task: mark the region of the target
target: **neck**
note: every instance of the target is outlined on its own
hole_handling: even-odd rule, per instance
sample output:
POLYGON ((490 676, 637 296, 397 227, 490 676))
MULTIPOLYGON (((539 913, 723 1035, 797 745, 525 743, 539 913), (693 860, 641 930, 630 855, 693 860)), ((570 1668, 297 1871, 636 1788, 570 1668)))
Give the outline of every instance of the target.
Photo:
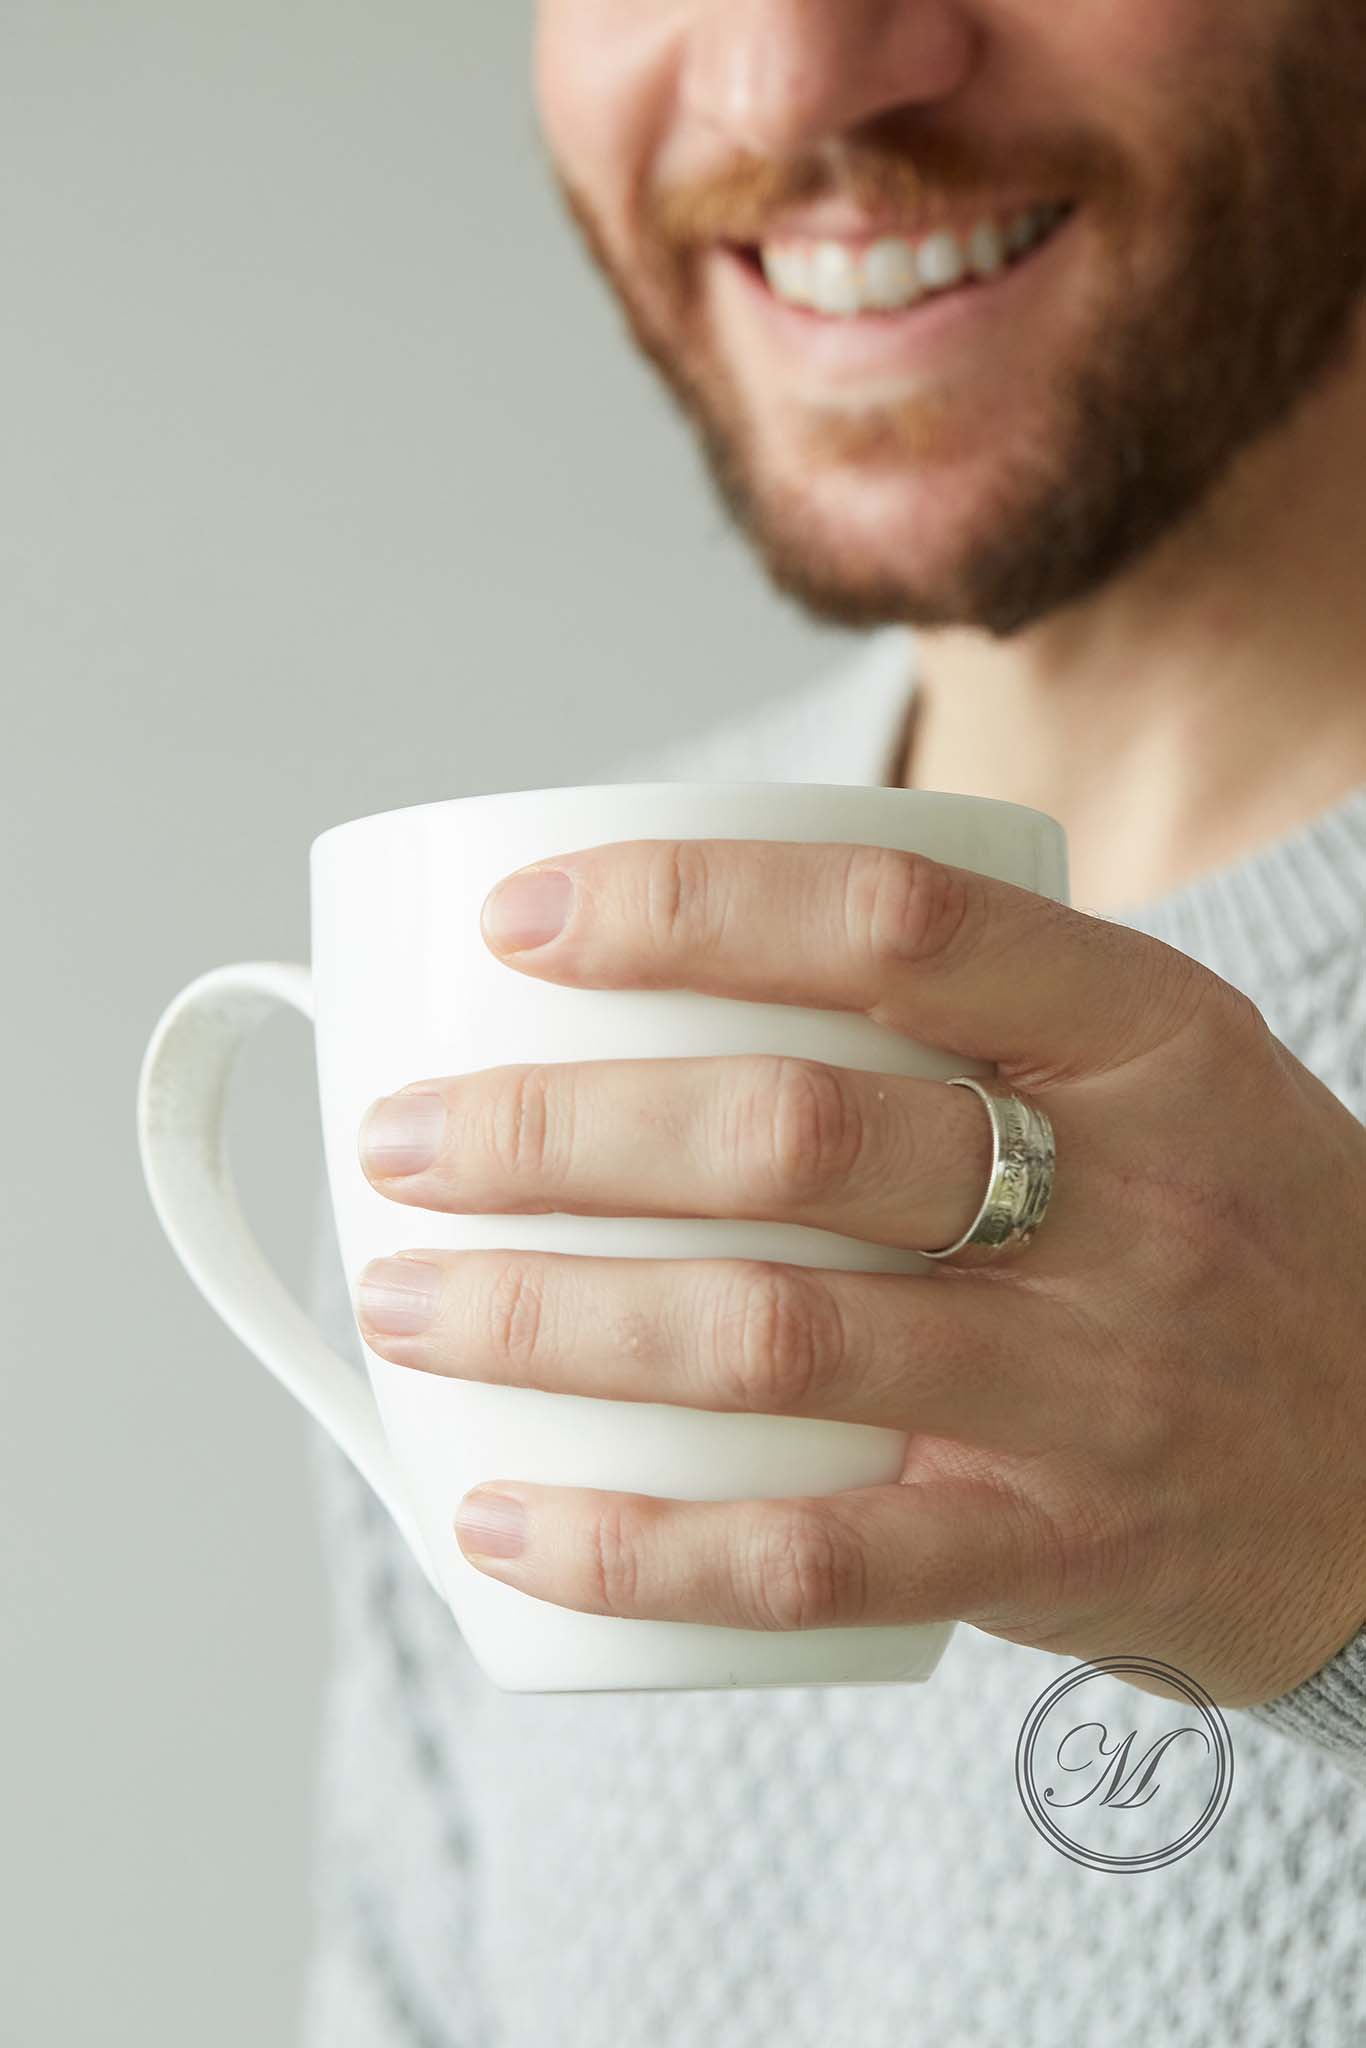
POLYGON ((1069 832, 1072 901, 1101 912, 1155 898, 1294 829, 1366 781, 1366 584, 1360 539, 1366 489, 1366 319, 1349 362, 1305 401, 1289 424, 1244 454, 1212 499, 1137 565, 1094 597, 1004 641, 958 628, 919 635, 920 679, 902 784, 966 791, 1031 805, 1057 818, 1069 832))

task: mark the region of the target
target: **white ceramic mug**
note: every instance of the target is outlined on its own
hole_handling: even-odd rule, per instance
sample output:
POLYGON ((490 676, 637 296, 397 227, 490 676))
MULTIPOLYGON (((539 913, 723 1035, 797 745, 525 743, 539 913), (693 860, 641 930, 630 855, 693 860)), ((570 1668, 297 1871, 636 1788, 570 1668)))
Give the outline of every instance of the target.
POLYGON ((409 1248, 507 1247, 614 1257, 745 1257, 865 1271, 931 1271, 922 1256, 808 1227, 753 1220, 436 1213, 385 1199, 358 1163, 358 1128, 371 1102, 418 1079, 520 1063, 778 1053, 904 1076, 989 1075, 991 1065, 918 1044, 859 1015, 669 990, 588 990, 519 974, 485 946, 478 919, 486 893, 514 868, 615 841, 670 838, 874 844, 914 851, 1067 901, 1067 840, 1059 823, 1032 809, 972 796, 855 785, 659 782, 539 789, 441 801, 360 818, 325 830, 311 845, 312 966, 252 961, 207 972, 181 991, 157 1022, 139 1072, 138 1128, 143 1170, 160 1223, 196 1284, 236 1334, 326 1428, 383 1500, 489 1679, 508 1691, 628 1690, 923 1681, 939 1662, 955 1623, 777 1632, 585 1614, 534 1597, 483 1573, 463 1556, 452 1527, 459 1498, 479 1482, 502 1478, 696 1499, 795 1496, 895 1481, 905 1458, 906 1434, 884 1427, 596 1398, 426 1374, 365 1350, 370 1385, 327 1344, 266 1260, 237 1202, 226 1158, 223 1122, 228 1077, 241 1044, 282 1003, 313 1019, 327 1175, 348 1284, 370 1259, 409 1248))

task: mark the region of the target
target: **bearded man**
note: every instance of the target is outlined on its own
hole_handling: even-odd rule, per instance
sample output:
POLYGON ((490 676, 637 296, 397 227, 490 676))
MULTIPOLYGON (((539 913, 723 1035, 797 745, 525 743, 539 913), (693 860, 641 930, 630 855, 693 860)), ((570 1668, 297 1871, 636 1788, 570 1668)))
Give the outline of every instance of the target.
MULTIPOLYGON (((550 1257, 518 1261, 519 1318, 487 1314, 488 1264, 441 1253, 344 1276, 320 1189, 316 1301, 336 1345, 425 1370, 586 1395, 899 1423, 913 1446, 900 1485, 794 1502, 670 1501, 489 1478, 451 1512, 470 1562, 543 1600, 588 1612, 752 1628, 962 1622, 928 1684, 531 1696, 493 1687, 359 1481, 319 1448, 338 1629, 320 1837, 308 2048, 892 2048, 923 2039, 994 2048, 1359 2042, 1366 2037, 1366 893, 1366 13, 1354 0, 631 0, 540 0, 534 70, 551 176, 634 341, 693 430, 712 485, 771 582, 815 620, 868 631, 846 668, 698 739, 616 764, 617 778, 764 779, 953 789, 1035 806, 1068 829, 1073 908, 872 850, 851 890, 847 848, 700 842, 684 858, 652 842, 566 851, 559 891, 490 900, 484 935, 513 971, 600 987, 663 985, 865 1011, 973 1055, 1057 1129, 1055 1186, 1042 1228, 976 1270, 907 1277, 746 1270, 757 1312, 737 1353, 713 1304, 735 1274, 550 1257), (1168 1672, 1199 1682, 1237 1751, 1215 1828, 1142 1864, 1065 1854, 1047 1830, 1084 1758, 1058 1741, 1032 1826, 1016 1773, 1032 1702, 1081 1659, 1099 1666, 1076 1721, 1111 1759, 1168 1672), (630 1290, 639 1358, 608 1344, 630 1290), (426 1263, 425 1311, 399 1285, 426 1263)), ((728 1063, 662 1063, 653 1099, 681 1142, 633 1149, 622 1077, 544 1070, 521 1201, 571 1212, 774 1216, 926 1250, 969 1233, 992 1156, 971 1092, 828 1069, 800 1075, 814 1151, 754 1209, 752 1163, 726 1156, 728 1063)), ((367 1118, 362 1159, 378 1190, 419 1210, 469 1207, 469 1158, 415 1150, 397 1094, 367 1118)), ((1151 1770, 1119 1801, 1150 1816, 1161 1785, 1151 1770)), ((508 1073, 457 1079, 494 1097, 508 1073)))

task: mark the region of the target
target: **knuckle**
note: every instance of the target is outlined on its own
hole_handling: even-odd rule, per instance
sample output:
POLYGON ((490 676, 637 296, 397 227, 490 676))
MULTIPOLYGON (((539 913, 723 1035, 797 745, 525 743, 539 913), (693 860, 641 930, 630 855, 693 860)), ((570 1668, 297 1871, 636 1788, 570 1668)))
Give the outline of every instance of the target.
POLYGON ((1197 1066, 1215 1068, 1223 1075, 1229 1067, 1231 1044, 1244 1053, 1263 1045, 1269 1050, 1272 1043, 1264 1015, 1252 999, 1235 986, 1197 964, 1184 990, 1186 1040, 1195 1057, 1197 1066))
POLYGON ((593 1516, 590 1534, 590 1561, 594 1594, 602 1613, 629 1617, 637 1612, 638 1579, 637 1521, 625 1499, 608 1495, 593 1516))
POLYGON ((1168 1395, 1165 1377, 1154 1374, 1146 1383, 1133 1379, 1116 1399, 1103 1446, 1107 1467, 1112 1473, 1135 1481, 1160 1485, 1164 1476, 1173 1471, 1187 1433, 1184 1426, 1187 1416, 1177 1388, 1168 1395))
POLYGON ((503 1086, 493 1090, 488 1137, 490 1153, 499 1171, 511 1179, 525 1178, 533 1180, 544 1178, 549 1167, 552 1125, 549 1100, 550 1076, 547 1069, 537 1063, 514 1068, 503 1086))
POLYGON ((706 934, 708 922, 709 878, 706 856, 698 842, 686 840, 663 840, 652 851, 646 871, 646 927, 658 949, 667 956, 692 950, 706 934))
POLYGON ((851 850, 846 879, 846 924, 850 942, 867 947, 875 961, 932 963, 948 953, 960 951, 980 917, 985 898, 966 874, 908 850, 861 846, 851 850))
POLYGON ((1116 926, 1097 943, 1116 946, 1109 1021, 1117 1065, 1136 1052, 1164 1048, 1180 1055, 1173 1083, 1188 1090, 1192 1100, 1216 1077, 1226 1086, 1231 1052, 1245 1056, 1259 1032, 1266 1037, 1264 1022, 1254 1004, 1231 984, 1170 945, 1147 937, 1136 952, 1116 926))
POLYGON ((1108 1603, 1120 1589, 1151 1578, 1154 1561, 1151 1516, 1140 1506, 1140 1490, 1117 1482, 1112 1472, 1089 1487, 1079 1488, 1074 1496, 1064 1538, 1058 1544, 1057 1558, 1065 1575, 1060 1586, 1059 1601, 1068 1605, 1089 1600, 1108 1603))
POLYGON ((752 1544, 743 1550, 738 1562, 743 1581, 737 1589, 738 1605, 758 1627, 771 1630, 796 1631, 847 1624, 858 1619, 866 1605, 866 1579, 862 1556, 850 1532, 817 1504, 791 1500, 774 1504, 773 1510, 760 1516, 752 1544))
POLYGON ((743 1412, 775 1414, 806 1413, 820 1406, 821 1390, 829 1374, 828 1316, 820 1311, 820 1288, 796 1268, 777 1262, 743 1264, 730 1295, 723 1295, 713 1356, 731 1405, 743 1412))
POLYGON ((865 1143, 865 1131, 856 1098, 831 1065, 795 1057, 763 1057, 756 1076, 748 1071, 740 1078, 739 1129, 739 1174, 747 1196, 759 1205, 808 1206, 839 1194, 857 1170, 865 1143))
POLYGON ((1032 1559, 1027 1581, 1041 1613, 1066 1614, 1072 1630, 1112 1608, 1117 1597, 1136 1583, 1150 1583, 1157 1567, 1158 1547, 1155 1540, 1158 1514, 1150 1505, 1153 1490, 1145 1484, 1130 1485, 1112 1471, 1096 1467, 1079 1472, 1045 1498, 1016 1499, 1021 1512, 1020 1555, 1032 1559))
POLYGON ((532 1268, 522 1259, 500 1265, 488 1298, 488 1340, 492 1356, 519 1372, 530 1372, 541 1362, 546 1321, 543 1291, 532 1268))

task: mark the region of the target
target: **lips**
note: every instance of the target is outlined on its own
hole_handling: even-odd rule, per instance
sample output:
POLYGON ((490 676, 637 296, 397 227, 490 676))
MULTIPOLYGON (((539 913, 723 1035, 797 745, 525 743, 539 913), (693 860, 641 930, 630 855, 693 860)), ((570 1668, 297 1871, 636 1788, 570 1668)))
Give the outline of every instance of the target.
POLYGON ((916 236, 900 235, 858 240, 766 239, 761 245, 729 244, 730 251, 753 270, 758 269, 775 297, 787 305, 812 309, 829 317, 903 309, 925 296, 951 290, 968 281, 986 282, 1021 262, 1059 227, 1074 208, 1060 204, 1018 210, 998 217, 982 215, 967 229, 936 228, 916 236))
POLYGON ((861 403, 922 390, 948 376, 960 387, 974 365, 995 381, 1018 353, 1022 339, 1061 302, 1055 286, 1074 249, 1070 226, 1083 209, 1074 207, 1028 250, 989 276, 973 275, 925 289, 908 302, 879 308, 843 300, 844 315, 786 301, 766 281, 761 250, 754 245, 714 245, 712 270, 717 315, 740 353, 761 347, 768 373, 799 381, 810 395, 861 403))
POLYGON ((904 309, 925 296, 951 290, 968 281, 988 281, 1018 263, 1047 238, 1072 209, 1056 204, 982 215, 960 229, 940 226, 916 235, 891 235, 853 240, 766 238, 761 245, 729 245, 753 269, 757 264, 774 296, 788 306, 806 307, 831 317, 904 309))

